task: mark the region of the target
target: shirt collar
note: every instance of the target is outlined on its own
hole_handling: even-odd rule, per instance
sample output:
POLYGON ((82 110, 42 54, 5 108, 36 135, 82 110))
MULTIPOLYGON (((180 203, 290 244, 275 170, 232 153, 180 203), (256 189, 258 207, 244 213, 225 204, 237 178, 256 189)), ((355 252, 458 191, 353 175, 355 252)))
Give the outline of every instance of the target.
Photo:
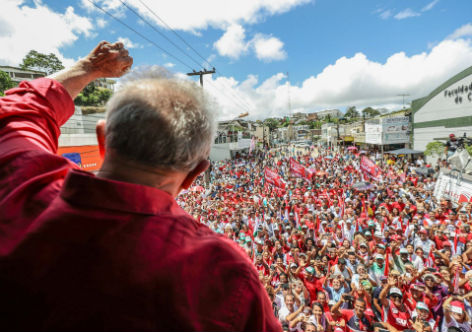
POLYGON ((71 170, 68 174, 66 178, 60 194, 61 198, 69 202, 93 208, 114 210, 147 215, 154 215, 165 212, 171 212, 175 214, 186 214, 177 204, 172 196, 166 192, 153 187, 125 182, 118 181, 97 177, 91 173, 80 170, 71 170))

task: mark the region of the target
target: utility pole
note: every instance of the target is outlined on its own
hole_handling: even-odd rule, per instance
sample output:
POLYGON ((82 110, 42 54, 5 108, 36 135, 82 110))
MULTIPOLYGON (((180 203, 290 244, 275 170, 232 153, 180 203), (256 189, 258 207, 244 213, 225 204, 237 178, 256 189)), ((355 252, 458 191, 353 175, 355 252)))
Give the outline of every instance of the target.
POLYGON ((199 76, 200 78, 200 84, 203 88, 203 75, 210 74, 214 74, 216 70, 213 68, 212 70, 208 70, 204 69, 205 70, 196 72, 198 71, 193 70, 193 72, 185 74, 188 76, 199 76))
POLYGON ((398 96, 402 96, 403 105, 403 109, 405 109, 405 97, 407 96, 411 96, 408 94, 398 94, 398 96))
MULTIPOLYGON (((214 74, 216 70, 215 70, 214 66, 213 69, 208 71, 204 67, 204 69, 205 70, 196 72, 198 71, 193 70, 193 72, 185 74, 188 76, 199 76, 200 78, 200 84, 203 89, 203 75, 210 74, 214 74)), ((210 162, 210 167, 205 170, 204 176, 206 184, 209 185, 211 180, 210 175, 211 169, 212 167, 210 162)))

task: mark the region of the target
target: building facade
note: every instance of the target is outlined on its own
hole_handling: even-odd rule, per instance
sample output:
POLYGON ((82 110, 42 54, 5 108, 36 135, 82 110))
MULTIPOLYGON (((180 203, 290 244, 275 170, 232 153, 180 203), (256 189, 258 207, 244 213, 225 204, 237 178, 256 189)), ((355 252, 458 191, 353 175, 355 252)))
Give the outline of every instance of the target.
POLYGON ((22 81, 27 81, 46 76, 45 72, 38 71, 26 69, 22 69, 18 67, 6 66, 0 66, 0 70, 6 72, 10 77, 13 82, 17 85, 22 81))
POLYGON ((428 96, 412 101, 412 107, 413 129, 413 148, 416 150, 424 151, 428 143, 435 141, 447 141, 451 132, 457 136, 472 136, 472 66, 471 66, 448 80, 435 89, 428 96))

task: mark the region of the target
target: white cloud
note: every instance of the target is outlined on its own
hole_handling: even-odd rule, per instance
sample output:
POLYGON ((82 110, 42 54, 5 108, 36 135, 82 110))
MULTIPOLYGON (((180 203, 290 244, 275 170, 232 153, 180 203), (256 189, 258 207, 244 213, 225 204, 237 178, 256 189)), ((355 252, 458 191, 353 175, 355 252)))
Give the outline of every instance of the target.
POLYGON ((60 51, 61 48, 72 44, 82 35, 86 37, 92 36, 93 32, 93 26, 88 18, 78 15, 74 11, 73 7, 68 7, 64 13, 55 12, 39 1, 35 1, 31 6, 25 5, 19 0, 8 0, 2 2, 2 9, 0 12, 0 44, 5 51, 0 53, 0 63, 7 65, 17 65, 21 62, 23 57, 32 49, 42 53, 55 53, 66 66, 72 64, 75 60, 65 58, 60 51))
POLYGON ((164 66, 168 68, 172 68, 176 65, 174 63, 168 62, 169 63, 165 63, 164 66))
POLYGON ((255 53, 258 59, 265 61, 282 60, 286 58, 286 53, 283 49, 284 43, 277 38, 273 37, 265 36, 261 34, 257 34, 254 38, 251 43, 253 45, 255 53))
POLYGON ((447 37, 447 39, 454 39, 466 37, 472 37, 472 23, 468 23, 455 30, 452 34, 447 37))
MULTIPOLYGON (((246 0, 232 1, 210 0, 191 1, 185 0, 163 1, 146 1, 145 4, 168 24, 175 29, 189 31, 201 30, 210 27, 221 29, 225 29, 230 26, 235 24, 254 23, 259 22, 267 17, 283 13, 301 5, 315 1, 313 0, 246 0)), ((152 20, 159 25, 164 26, 162 22, 159 20, 137 0, 128 0, 127 3, 135 8, 143 15, 147 18, 152 20)), ((114 11, 118 10, 123 14, 121 3, 117 0, 93 0, 98 4, 114 11)), ((86 0, 81 0, 84 2, 89 2, 86 0)))
POLYGON ((122 42, 125 47, 129 49, 136 48, 142 48, 142 45, 141 45, 137 43, 132 42, 129 38, 125 37, 118 37, 117 41, 120 42, 122 42))
POLYGON ((286 58, 286 53, 283 49, 284 43, 278 39, 278 38, 261 34, 256 34, 251 40, 247 41, 245 31, 243 27, 239 25, 231 25, 218 41, 214 42, 214 47, 220 55, 229 57, 233 59, 237 59, 242 55, 250 51, 254 52, 256 56, 259 60, 267 61, 268 62, 276 60, 282 60, 286 58))
POLYGON ((239 58, 247 49, 248 45, 245 41, 245 31, 243 27, 239 25, 231 25, 226 31, 219 40, 214 43, 214 46, 220 55, 229 57, 235 59, 239 58))
POLYGON ((97 26, 100 28, 104 28, 108 23, 109 22, 102 18, 97 18, 96 21, 97 26))
POLYGON ((433 9, 433 7, 441 0, 433 0, 433 1, 429 3, 421 9, 422 12, 429 11, 429 10, 433 9))
POLYGON ((394 16, 395 19, 400 20, 408 18, 420 16, 421 15, 417 12, 416 12, 409 8, 406 9, 400 12, 394 16))
POLYGON ((379 16, 383 19, 387 19, 392 15, 392 11, 390 10, 384 10, 386 11, 382 11, 379 16))
MULTIPOLYGON (((342 57, 322 70, 319 74, 307 78, 300 84, 290 86, 290 93, 292 109, 307 112, 336 107, 341 108, 354 105, 360 108, 368 106, 384 107, 389 109, 401 107, 402 98, 397 95, 404 92, 410 94, 408 101, 425 96, 448 79, 471 65, 472 51, 472 40, 459 39, 455 40, 444 40, 426 52, 410 56, 402 52, 393 54, 383 63, 372 61, 364 53, 358 53, 351 57, 342 57)), ((258 76, 250 75, 241 83, 230 77, 205 77, 205 89, 221 104, 220 119, 231 119, 249 108, 250 117, 259 119, 271 116, 282 116, 288 114, 288 86, 283 73, 278 73, 260 83, 258 76)))

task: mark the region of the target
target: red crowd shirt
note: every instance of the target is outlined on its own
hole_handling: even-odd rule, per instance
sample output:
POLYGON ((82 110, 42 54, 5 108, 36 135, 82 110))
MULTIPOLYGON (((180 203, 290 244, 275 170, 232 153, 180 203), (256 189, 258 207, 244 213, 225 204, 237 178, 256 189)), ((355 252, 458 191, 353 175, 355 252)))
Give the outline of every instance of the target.
POLYGON ((383 308, 384 312, 384 319, 391 325, 398 330, 402 331, 408 328, 409 326, 410 315, 408 310, 405 305, 404 311, 398 310, 392 301, 388 300, 389 303, 388 306, 383 308))
POLYGON ((99 178, 90 173, 78 170, 72 163, 57 155, 59 128, 74 112, 73 102, 65 89, 56 81, 44 78, 21 83, 19 87, 8 91, 6 97, 0 98, 0 290, 2 297, 0 307, 0 326, 6 330, 216 330, 281 331, 281 325, 274 316, 270 302, 247 255, 230 240, 216 234, 184 212, 169 194, 151 187, 99 178))

